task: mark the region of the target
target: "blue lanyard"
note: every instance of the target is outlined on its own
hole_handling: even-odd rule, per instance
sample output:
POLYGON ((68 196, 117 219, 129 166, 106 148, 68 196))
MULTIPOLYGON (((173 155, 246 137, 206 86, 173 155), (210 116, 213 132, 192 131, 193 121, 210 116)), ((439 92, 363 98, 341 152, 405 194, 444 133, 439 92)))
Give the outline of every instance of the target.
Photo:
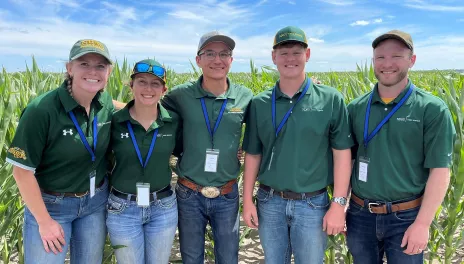
POLYGON ((90 154, 91 156, 92 162, 95 162, 96 158, 96 154, 97 138, 98 131, 97 130, 97 115, 95 115, 93 122, 93 145, 94 149, 91 148, 81 128, 80 127, 74 114, 71 110, 69 113, 71 119, 75 126, 76 130, 77 130, 84 145, 87 150, 90 154))
POLYGON ((407 93, 405 95, 400 101, 389 113, 377 126, 368 136, 368 133, 369 121, 371 105, 374 92, 373 90, 371 94, 372 95, 370 95, 366 111, 364 127, 364 147, 367 148, 368 144, 373 137, 378 133, 383 126, 398 110, 405 102, 408 99, 415 87, 412 83, 407 93))
POLYGON ((127 121, 127 125, 132 141, 134 147, 137 154, 139 160, 143 168, 145 168, 147 165, 148 161, 152 154, 157 138, 158 132, 158 128, 155 129, 154 133, 150 146, 145 162, 144 164, 140 151, 140 150, 136 141, 136 139, 130 121, 127 121))
POLYGON ((201 103, 203 111, 204 118, 206 123, 206 126, 211 137, 212 146, 214 146, 213 137, 221 121, 224 111, 226 107, 227 101, 229 99, 225 99, 223 103, 219 114, 214 127, 214 130, 211 130, 211 127, 207 110, 205 103, 204 98, 200 98, 201 103))
POLYGON ((275 93, 276 87, 275 85, 272 94, 272 118, 273 126, 276 132, 276 138, 287 121, 292 111, 296 105, 303 97, 306 93, 310 86, 310 81, 309 79, 306 86, 295 103, 287 112, 284 116, 278 127, 276 129, 276 97, 275 93))

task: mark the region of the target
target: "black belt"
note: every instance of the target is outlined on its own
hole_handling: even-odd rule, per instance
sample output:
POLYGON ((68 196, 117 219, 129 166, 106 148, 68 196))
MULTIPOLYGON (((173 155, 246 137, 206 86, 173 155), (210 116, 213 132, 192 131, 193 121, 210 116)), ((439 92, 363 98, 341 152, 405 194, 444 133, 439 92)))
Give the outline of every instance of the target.
MULTIPOLYGON (((130 201, 135 201, 137 200, 137 196, 138 195, 121 192, 113 188, 111 188, 111 193, 115 196, 122 199, 127 200, 128 195, 130 195, 130 201)), ((155 191, 157 199, 158 200, 171 196, 173 193, 173 192, 170 185, 169 185, 164 188, 156 192, 155 191)), ((150 202, 154 201, 154 196, 152 195, 153 193, 150 193, 149 199, 150 202)))
MULTIPOLYGON (((57 196, 70 197, 77 197, 79 198, 84 196, 90 193, 89 190, 85 192, 61 192, 49 191, 41 189, 42 192, 46 194, 57 196)), ((96 186, 96 188, 100 188, 104 184, 105 180, 103 178, 100 183, 96 186)))
MULTIPOLYGON (((279 196, 284 199, 295 200, 301 200, 303 199, 303 193, 306 199, 323 193, 326 192, 326 188, 325 188, 312 192, 298 193, 290 191, 276 191, 275 189, 273 193, 278 195, 279 196)), ((272 188, 266 185, 262 184, 260 184, 260 188, 267 192, 270 192, 272 188)))

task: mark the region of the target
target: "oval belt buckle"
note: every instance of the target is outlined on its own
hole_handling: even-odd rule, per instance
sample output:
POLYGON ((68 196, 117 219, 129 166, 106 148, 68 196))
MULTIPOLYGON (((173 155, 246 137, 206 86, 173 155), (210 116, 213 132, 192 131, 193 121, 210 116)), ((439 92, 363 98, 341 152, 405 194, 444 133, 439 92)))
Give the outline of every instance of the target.
POLYGON ((203 187, 201 191, 202 195, 208 198, 215 198, 219 196, 220 194, 220 189, 216 187, 213 187, 209 186, 207 187, 203 187))

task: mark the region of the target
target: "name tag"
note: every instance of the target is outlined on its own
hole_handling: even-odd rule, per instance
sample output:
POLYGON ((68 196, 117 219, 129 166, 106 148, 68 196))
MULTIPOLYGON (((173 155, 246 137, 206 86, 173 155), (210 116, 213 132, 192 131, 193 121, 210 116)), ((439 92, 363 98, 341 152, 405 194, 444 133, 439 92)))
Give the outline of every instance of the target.
POLYGON ((149 206, 150 202, 150 198, 149 200, 150 194, 150 184, 148 183, 138 183, 136 184, 137 196, 137 205, 141 207, 145 207, 149 206))
POLYGON ((369 158, 360 156, 359 158, 359 162, 358 177, 360 181, 367 182, 368 169, 368 165, 370 161, 370 159, 369 158))
POLYGON ((204 168, 205 172, 217 172, 218 159, 219 155, 219 149, 207 149, 206 151, 205 166, 204 168))
POLYGON ((89 174, 90 182, 90 198, 91 198, 95 195, 96 183, 95 184, 96 178, 96 170, 92 170, 89 174))

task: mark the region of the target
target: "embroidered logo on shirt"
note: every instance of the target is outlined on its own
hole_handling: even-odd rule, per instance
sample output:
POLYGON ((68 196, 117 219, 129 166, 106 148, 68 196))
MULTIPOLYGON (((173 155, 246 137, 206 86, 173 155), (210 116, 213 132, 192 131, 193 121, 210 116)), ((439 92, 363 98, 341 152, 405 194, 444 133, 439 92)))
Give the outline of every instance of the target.
POLYGON ((129 133, 124 133, 126 134, 122 133, 121 134, 121 139, 124 138, 129 138, 129 133))
POLYGON ((7 151, 10 153, 14 156, 14 158, 26 160, 27 159, 26 156, 25 151, 17 147, 12 147, 14 148, 11 148, 7 151))
POLYGON ((110 121, 106 122, 100 123, 97 124, 98 127, 102 127, 104 125, 109 124, 112 122, 110 121))
POLYGON ((173 135, 171 134, 162 134, 160 133, 156 136, 159 137, 170 137, 173 135))
POLYGON ((243 113, 243 110, 240 108, 231 108, 229 111, 229 113, 243 113))
POLYGON ((71 129, 70 128, 68 132, 66 129, 63 129, 63 136, 69 135, 73 135, 73 130, 71 129))
POLYGON ((411 118, 410 119, 410 115, 409 115, 405 117, 400 118, 402 117, 398 117, 397 120, 397 121, 404 122, 415 122, 420 123, 421 121, 417 119, 411 118))
POLYGON ((307 112, 307 111, 322 112, 323 110, 324 109, 320 109, 308 107, 302 107, 302 111, 307 112))

